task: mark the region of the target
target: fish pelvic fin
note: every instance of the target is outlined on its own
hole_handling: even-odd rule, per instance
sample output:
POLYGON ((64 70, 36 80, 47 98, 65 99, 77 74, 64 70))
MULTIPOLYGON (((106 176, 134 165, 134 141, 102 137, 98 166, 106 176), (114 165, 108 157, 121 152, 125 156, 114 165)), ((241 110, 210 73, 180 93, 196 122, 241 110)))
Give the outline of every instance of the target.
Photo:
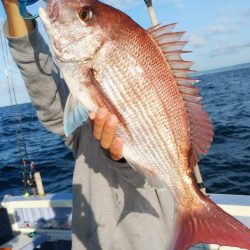
POLYGON ((74 98, 70 93, 69 95, 65 106, 64 115, 64 121, 63 119, 64 125, 64 132, 66 136, 70 135, 72 133, 85 122, 88 118, 88 112, 85 106, 76 98, 74 98))
POLYGON ((245 249, 250 249, 250 231, 247 227, 230 215, 228 214, 207 197, 201 193, 202 197, 202 202, 203 206, 199 209, 190 214, 184 213, 180 213, 177 222, 176 227, 176 231, 175 239, 172 243, 169 249, 178 250, 184 250, 188 249, 192 246, 202 243, 211 244, 217 244, 221 246, 226 246, 237 247, 245 249))
POLYGON ((190 150, 189 164, 190 168, 194 168, 199 161, 200 157, 200 154, 207 154, 212 142, 214 134, 212 125, 206 112, 205 112, 201 103, 201 98, 199 95, 199 89, 193 85, 198 82, 198 80, 189 78, 189 72, 194 72, 191 68, 193 61, 186 61, 182 59, 182 54, 191 51, 184 51, 183 48, 186 45, 187 41, 181 41, 181 38, 185 32, 172 32, 176 25, 175 23, 162 26, 157 25, 147 30, 148 33, 158 46, 162 52, 171 71, 183 100, 185 105, 189 128, 191 149, 190 150))

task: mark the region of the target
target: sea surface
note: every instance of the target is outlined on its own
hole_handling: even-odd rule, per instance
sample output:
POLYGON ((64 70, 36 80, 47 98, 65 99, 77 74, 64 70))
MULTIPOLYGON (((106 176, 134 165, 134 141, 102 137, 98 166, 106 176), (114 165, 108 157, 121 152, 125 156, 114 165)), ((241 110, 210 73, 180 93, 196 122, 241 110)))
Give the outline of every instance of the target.
MULTIPOLYGON (((199 76, 200 82, 198 85, 201 89, 201 93, 206 110, 209 114, 213 123, 215 134, 214 141, 208 156, 204 156, 199 164, 207 191, 215 193, 221 193, 250 195, 250 68, 245 68, 224 72, 207 74, 199 76)), ((22 133, 26 146, 29 159, 35 163, 35 169, 41 173, 46 193, 59 192, 71 192, 71 185, 74 167, 74 159, 72 153, 68 150, 63 141, 60 137, 49 132, 44 128, 38 120, 34 108, 29 104, 23 104, 13 107, 4 107, 0 108, 0 197, 6 194, 15 195, 23 195, 22 170, 22 166, 18 152, 16 130, 22 128, 22 133)))

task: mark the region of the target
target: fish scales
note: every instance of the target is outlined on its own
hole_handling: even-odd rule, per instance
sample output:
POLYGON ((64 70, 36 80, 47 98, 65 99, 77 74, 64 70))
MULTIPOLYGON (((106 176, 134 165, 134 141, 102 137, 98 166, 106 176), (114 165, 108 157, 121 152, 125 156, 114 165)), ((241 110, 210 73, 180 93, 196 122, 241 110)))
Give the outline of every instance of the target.
MULTIPOLYGON (((141 50, 123 42, 128 33, 122 30, 118 41, 111 46, 103 47, 95 57, 94 67, 103 90, 108 95, 111 102, 119 105, 122 101, 124 107, 121 107, 121 112, 130 131, 133 131, 133 141, 129 138, 125 139, 124 152, 124 156, 132 159, 137 162, 144 162, 149 169, 156 169, 159 176, 172 188, 175 188, 178 176, 173 177, 172 171, 174 165, 182 166, 179 155, 174 136, 170 133, 173 121, 178 123, 178 128, 185 132, 182 128, 183 118, 177 116, 184 115, 178 110, 179 93, 175 81, 171 82, 167 76, 161 73, 168 70, 165 60, 163 65, 156 60, 157 66, 153 68, 148 66, 148 61, 154 63, 155 59, 155 53, 159 53, 162 58, 161 51, 154 46, 142 46, 141 50), (172 99, 172 105, 168 110, 166 115, 166 99, 172 99), (142 72, 138 75, 133 73, 135 68, 139 68, 142 72), (159 80, 156 76, 158 71, 162 75, 162 79, 158 85, 159 80), (167 91, 166 86, 173 85, 172 91, 167 91), (149 137, 145 133, 145 131, 154 135, 149 137), (111 71, 117 76, 113 79, 111 71), (115 85, 117 91, 113 91, 115 85), (147 49, 146 54, 143 50, 147 49)), ((152 41, 150 37, 145 32, 141 32, 142 37, 138 36, 138 32, 135 30, 134 37, 129 30, 131 40, 139 44, 146 40, 152 41)), ((126 138, 126 132, 120 128, 117 133, 122 139, 126 138)), ((183 200, 180 193, 179 198, 181 202, 183 200)), ((142 44, 148 44, 147 42, 142 44)))
POLYGON ((97 0, 48 0, 48 9, 39 11, 50 38, 55 57, 70 91, 70 95, 65 108, 65 133, 69 134, 87 119, 85 112, 96 111, 99 106, 104 106, 117 116, 119 121, 117 133, 124 141, 124 157, 133 168, 141 173, 147 178, 151 185, 159 185, 158 178, 164 187, 170 189, 176 202, 176 216, 172 233, 171 242, 167 249, 182 250, 202 242, 242 247, 250 250, 250 234, 249 229, 222 210, 199 191, 192 175, 192 169, 198 160, 201 153, 207 153, 211 143, 213 135, 212 126, 200 103, 199 90, 192 85, 197 81, 188 78, 189 69, 193 62, 183 61, 180 55, 185 42, 179 40, 184 32, 171 32, 175 24, 154 27, 146 31, 137 24, 125 14, 97 0))
MULTIPOLYGON (((145 134, 145 131, 151 132, 148 128, 152 123, 152 112, 147 112, 150 116, 148 117, 146 112, 141 112, 145 108, 150 111, 151 107, 152 100, 154 99, 153 92, 149 92, 148 98, 145 102, 145 99, 139 100, 142 92, 142 88, 134 88, 128 87, 134 83, 136 79, 129 77, 125 79, 123 77, 123 69, 119 69, 120 62, 116 60, 120 58, 119 57, 114 61, 119 62, 115 65, 112 65, 112 71, 115 72, 117 76, 113 78, 110 71, 108 70, 107 74, 107 79, 102 81, 107 83, 107 90, 111 90, 110 85, 116 86, 121 88, 117 96, 118 91, 113 92, 116 95, 112 95, 110 98, 112 102, 119 103, 122 98, 126 100, 122 102, 124 107, 121 109, 121 113, 128 114, 128 118, 125 114, 124 117, 127 122, 130 130, 134 131, 138 134, 134 135, 141 141, 137 143, 143 145, 143 140, 147 139, 139 135, 145 134), (131 120, 134 120, 139 119, 138 123, 131 123, 131 120), (128 84, 116 84, 125 80, 128 84), (134 107, 136 103, 137 107, 134 107), (142 124, 141 126, 138 124, 142 124)), ((156 109, 159 109, 160 104, 156 102, 156 109)), ((134 66, 130 60, 129 64, 134 66)), ((144 81, 142 78, 142 85, 144 81)), ((111 95, 112 91, 109 91, 111 95)), ((122 136, 122 133, 118 133, 122 136)), ((110 57, 105 57, 110 59, 110 57)))

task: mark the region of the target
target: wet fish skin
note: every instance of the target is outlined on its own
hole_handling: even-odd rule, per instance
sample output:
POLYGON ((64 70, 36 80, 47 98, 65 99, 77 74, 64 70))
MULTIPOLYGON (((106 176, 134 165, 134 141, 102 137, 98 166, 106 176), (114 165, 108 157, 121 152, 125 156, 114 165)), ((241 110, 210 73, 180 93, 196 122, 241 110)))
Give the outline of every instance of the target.
POLYGON ((179 52, 169 48, 181 46, 178 37, 183 34, 171 32, 174 25, 162 27, 155 27, 147 32, 125 14, 99 1, 83 0, 48 0, 47 10, 40 10, 40 14, 50 38, 51 44, 59 66, 71 93, 66 108, 65 117, 65 123, 81 124, 87 116, 84 112, 96 111, 98 107, 104 106, 117 116, 119 122, 117 133, 124 141, 124 156, 133 168, 145 175, 151 184, 159 185, 158 179, 171 190, 178 205, 178 209, 172 241, 168 249, 186 249, 192 245, 202 242, 213 243, 243 247, 250 249, 250 234, 248 229, 221 210, 197 189, 192 176, 192 168, 199 159, 199 153, 206 153, 210 145, 213 137, 212 126, 200 103, 197 89, 192 86, 193 80, 186 78, 190 64, 182 60, 179 52), (84 21, 79 18, 79 13, 90 9, 92 17, 89 21, 84 21), (178 78, 174 71, 183 76, 178 78), (83 114, 79 115, 79 110, 84 110, 83 114), (192 101, 184 101, 189 97, 192 101))

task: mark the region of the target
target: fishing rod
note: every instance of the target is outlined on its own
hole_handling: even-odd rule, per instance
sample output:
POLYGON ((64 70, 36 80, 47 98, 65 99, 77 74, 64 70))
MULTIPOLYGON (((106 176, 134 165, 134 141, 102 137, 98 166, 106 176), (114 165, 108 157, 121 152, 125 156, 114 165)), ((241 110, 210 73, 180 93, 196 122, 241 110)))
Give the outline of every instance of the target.
MULTIPOLYGON (((7 50, 7 45, 3 35, 1 30, 0 34, 1 38, 0 40, 3 53, 4 57, 4 63, 9 93, 11 106, 15 106, 15 116, 16 136, 16 140, 18 149, 18 153, 22 166, 22 181, 24 185, 24 192, 25 196, 29 196, 29 188, 33 189, 32 190, 32 194, 35 195, 38 193, 38 195, 43 196, 45 195, 42 180, 40 173, 35 171, 35 166, 34 162, 29 160, 27 149, 25 141, 22 130, 21 121, 20 115, 18 115, 17 108, 17 100, 14 86, 11 75, 11 69, 8 67, 9 65, 7 58, 9 58, 9 54, 7 50), (6 45, 4 47, 4 40, 6 45)), ((21 16, 25 19, 34 19, 38 17, 38 14, 35 15, 29 14, 26 7, 32 5, 40 0, 18 0, 19 10, 21 16)))
POLYGON ((149 15, 151 20, 152 26, 156 26, 158 23, 158 22, 155 11, 152 4, 152 0, 144 0, 145 3, 147 7, 149 15))
MULTIPOLYGON (((158 22, 155 11, 153 7, 152 0, 144 0, 145 4, 146 4, 151 21, 152 25, 154 26, 158 25, 158 22)), ((196 164, 195 169, 194 167, 193 173, 196 179, 197 184, 200 190, 205 194, 206 194, 206 191, 201 174, 198 164, 196 164)))
POLYGON ((6 41, 3 36, 2 32, 1 30, 0 36, 0 40, 3 57, 3 61, 5 68, 5 72, 8 88, 11 106, 15 109, 14 112, 14 117, 15 131, 18 154, 22 167, 22 180, 24 187, 24 192, 25 196, 29 196, 29 186, 30 188, 31 186, 33 195, 37 194, 36 193, 35 188, 36 187, 34 179, 34 171, 35 167, 34 163, 29 160, 29 158, 25 141, 23 134, 21 122, 21 118, 17 110, 18 106, 14 84, 12 78, 12 74, 11 69, 9 66, 10 63, 9 56, 7 49, 7 45, 6 41), (29 163, 30 167, 28 170, 28 164, 29 163))

